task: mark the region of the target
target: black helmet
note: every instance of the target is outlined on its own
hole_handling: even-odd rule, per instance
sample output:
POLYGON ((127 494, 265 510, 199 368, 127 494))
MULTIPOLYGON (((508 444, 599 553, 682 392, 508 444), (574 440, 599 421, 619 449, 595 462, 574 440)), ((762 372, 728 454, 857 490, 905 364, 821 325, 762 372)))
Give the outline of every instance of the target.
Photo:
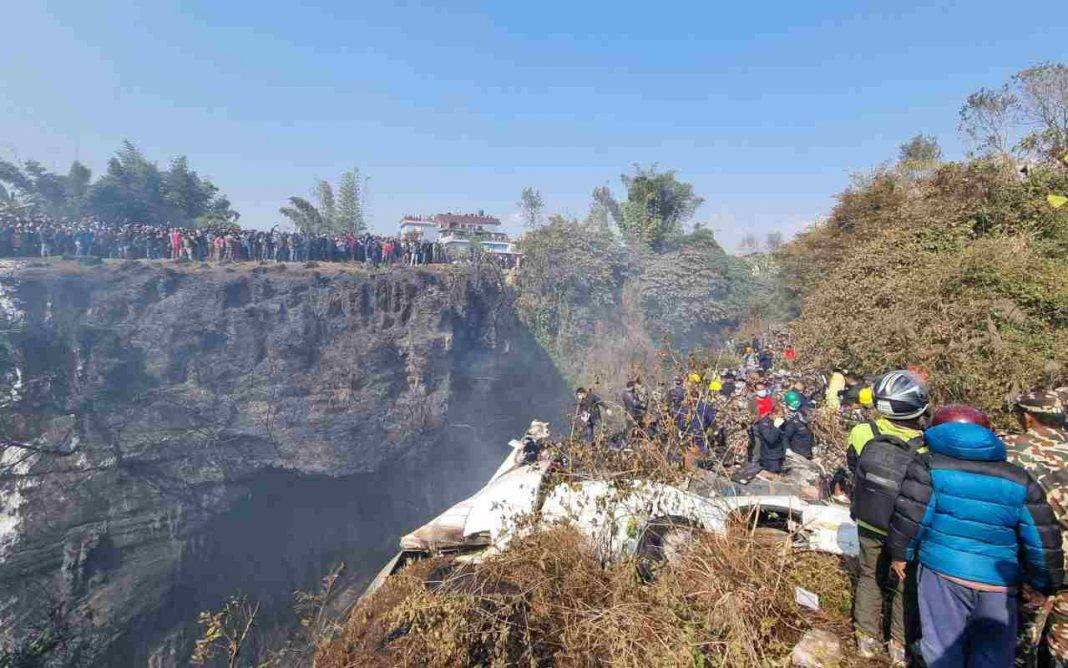
POLYGON ((929 403, 929 396, 925 384, 914 374, 905 370, 898 370, 887 373, 878 379, 873 387, 874 405, 879 413, 889 418, 903 420, 912 419, 920 416, 927 410, 929 403))

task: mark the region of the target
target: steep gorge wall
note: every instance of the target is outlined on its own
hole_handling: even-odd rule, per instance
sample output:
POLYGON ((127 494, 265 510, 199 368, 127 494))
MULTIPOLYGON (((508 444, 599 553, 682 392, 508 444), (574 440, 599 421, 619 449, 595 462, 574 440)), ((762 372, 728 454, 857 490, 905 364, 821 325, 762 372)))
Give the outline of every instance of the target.
POLYGON ((37 642, 57 664, 181 664, 189 647, 191 618, 236 590, 284 609, 293 590, 313 585, 334 562, 345 561, 355 583, 375 569, 395 545, 396 536, 479 486, 501 460, 506 442, 535 417, 557 418, 566 392, 552 364, 514 316, 509 295, 494 272, 475 268, 398 269, 377 273, 334 267, 183 268, 134 262, 99 267, 6 265, 0 275, 5 369, 0 367, 0 436, 27 445, 5 447, 0 474, 0 639, 8 650, 37 642))

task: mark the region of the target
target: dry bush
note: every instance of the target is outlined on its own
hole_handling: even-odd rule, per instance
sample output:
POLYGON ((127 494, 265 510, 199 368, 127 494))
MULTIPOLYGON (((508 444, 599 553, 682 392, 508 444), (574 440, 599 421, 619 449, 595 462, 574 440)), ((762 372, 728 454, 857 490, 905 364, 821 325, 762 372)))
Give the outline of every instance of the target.
POLYGON ((1054 209, 1044 200, 1047 193, 1068 190, 1068 172, 1041 172, 1024 179, 985 163, 947 164, 927 180, 909 183, 892 174, 881 174, 842 195, 830 221, 798 238, 779 258, 804 299, 802 317, 792 325, 802 362, 816 369, 840 366, 875 373, 912 364, 927 368, 936 402, 966 402, 990 411, 1003 426, 1008 424, 1008 401, 1024 389, 1068 380, 1068 208, 1054 209))
POLYGON ((443 573, 442 562, 420 563, 394 577, 368 601, 358 606, 340 635, 319 649, 316 664, 325 667, 376 665, 508 665, 617 666, 686 665, 757 666, 781 663, 806 630, 818 626, 838 635, 849 652, 847 583, 835 556, 794 553, 785 541, 761 542, 738 526, 725 536, 703 535, 652 583, 642 584, 631 561, 603 565, 578 531, 568 526, 558 526, 515 541, 508 550, 474 567, 453 565, 453 571, 437 582, 433 572, 443 573), (818 614, 801 608, 794 602, 794 587, 800 583, 828 602, 818 614))
POLYGON ((837 410, 821 406, 812 413, 809 425, 822 460, 841 463, 846 461, 846 453, 848 434, 837 410))
MULTIPOLYGON (((822 628, 836 635, 842 642, 844 665, 860 665, 852 656, 849 579, 838 556, 793 551, 791 536, 738 522, 724 535, 700 534, 675 562, 659 570, 651 582, 641 578, 638 557, 611 562, 575 528, 566 524, 540 529, 537 517, 526 517, 507 548, 476 565, 440 558, 417 563, 386 581, 385 586, 355 608, 341 630, 318 648, 315 665, 331 667, 377 665, 462 666, 478 665, 577 666, 642 666, 651 665, 742 666, 780 665, 808 629, 822 628), (818 613, 802 608, 794 600, 797 585, 819 595, 823 608, 818 613)), ((625 441, 614 438, 619 429, 603 429, 592 444, 575 437, 551 444, 545 456, 556 462, 541 489, 595 477, 627 488, 636 480, 656 481, 687 488, 695 473, 684 455, 692 442, 680 436, 664 401, 651 401, 651 419, 660 427, 629 425, 625 441)), ((702 379, 701 397, 718 405, 718 424, 728 427, 727 443, 743 455, 748 411, 743 402, 713 397, 702 379)), ((828 416, 823 441, 844 442, 841 426, 828 416)), ((701 364, 674 360, 683 375, 701 364)))

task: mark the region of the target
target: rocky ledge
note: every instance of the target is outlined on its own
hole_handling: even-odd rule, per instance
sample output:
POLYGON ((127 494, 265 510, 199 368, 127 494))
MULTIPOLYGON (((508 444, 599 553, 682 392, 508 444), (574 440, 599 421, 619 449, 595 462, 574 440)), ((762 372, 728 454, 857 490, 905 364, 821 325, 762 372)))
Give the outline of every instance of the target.
POLYGON ((514 316, 508 289, 492 269, 473 267, 398 268, 377 272, 338 266, 254 265, 216 267, 130 261, 92 266, 67 262, 0 265, 0 531, 0 653, 41 656, 45 663, 60 665, 181 665, 188 657, 196 613, 239 591, 267 603, 270 617, 282 624, 293 590, 311 587, 333 564, 345 561, 354 588, 390 553, 396 536, 478 487, 499 461, 508 439, 535 417, 557 417, 566 391, 551 362, 514 316))

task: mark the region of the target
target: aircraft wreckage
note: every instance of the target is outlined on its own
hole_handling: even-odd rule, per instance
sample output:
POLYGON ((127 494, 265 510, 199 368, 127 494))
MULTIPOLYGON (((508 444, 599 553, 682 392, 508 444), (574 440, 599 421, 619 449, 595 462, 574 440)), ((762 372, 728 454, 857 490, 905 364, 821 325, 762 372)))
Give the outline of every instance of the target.
POLYGON ((746 494, 743 487, 710 483, 694 485, 704 491, 696 492, 659 482, 639 480, 624 483, 595 479, 559 483, 543 491, 553 461, 542 455, 541 443, 548 439, 548 423, 534 421, 524 438, 510 441, 511 451, 487 483, 477 492, 400 539, 400 551, 382 569, 364 592, 363 598, 377 590, 389 576, 414 561, 436 555, 451 554, 461 561, 475 562, 504 549, 517 534, 566 521, 579 529, 591 542, 601 559, 609 560, 636 555, 656 561, 670 560, 673 553, 701 531, 725 533, 731 520, 747 520, 759 526, 782 530, 792 536, 794 548, 851 556, 858 555, 857 527, 844 504, 805 501, 799 494, 746 494))

